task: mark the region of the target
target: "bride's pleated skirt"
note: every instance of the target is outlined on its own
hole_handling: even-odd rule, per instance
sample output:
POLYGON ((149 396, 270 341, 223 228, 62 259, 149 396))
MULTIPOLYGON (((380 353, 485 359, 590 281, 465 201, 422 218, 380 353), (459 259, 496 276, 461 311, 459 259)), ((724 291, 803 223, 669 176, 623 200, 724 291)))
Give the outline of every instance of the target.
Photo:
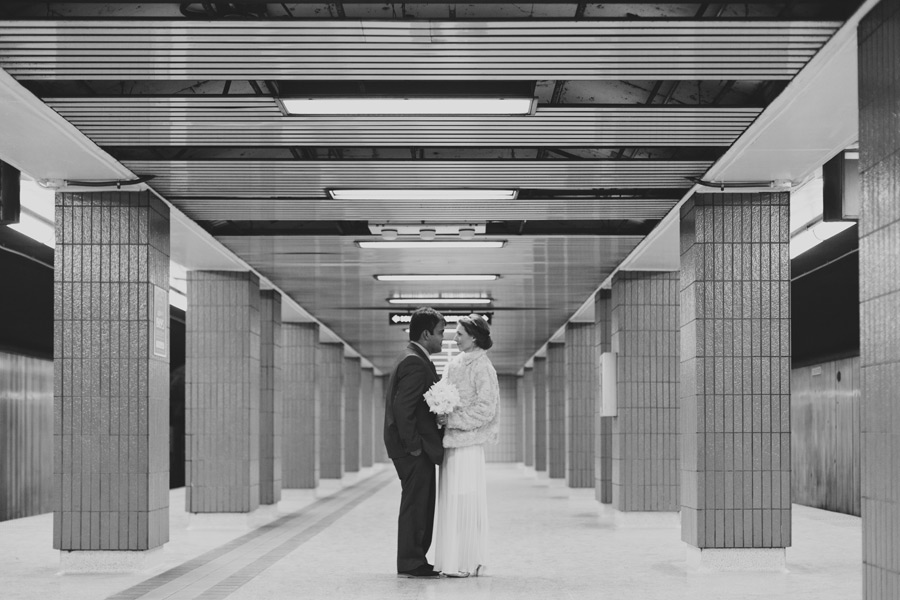
POLYGON ((488 524, 484 451, 481 445, 458 448, 446 448, 443 463, 440 470, 435 542, 435 569, 447 573, 467 572, 474 575, 478 566, 486 567, 488 556, 488 524))

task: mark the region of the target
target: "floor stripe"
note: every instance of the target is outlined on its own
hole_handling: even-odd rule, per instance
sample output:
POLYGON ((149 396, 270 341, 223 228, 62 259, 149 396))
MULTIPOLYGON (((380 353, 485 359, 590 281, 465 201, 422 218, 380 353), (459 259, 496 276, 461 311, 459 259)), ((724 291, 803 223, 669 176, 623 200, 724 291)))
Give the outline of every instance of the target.
POLYGON ((211 600, 225 598, 275 563, 324 530, 366 499, 393 480, 393 469, 387 469, 357 484, 339 491, 308 506, 280 518, 169 570, 109 597, 108 600, 174 600, 184 598, 200 598, 211 600))

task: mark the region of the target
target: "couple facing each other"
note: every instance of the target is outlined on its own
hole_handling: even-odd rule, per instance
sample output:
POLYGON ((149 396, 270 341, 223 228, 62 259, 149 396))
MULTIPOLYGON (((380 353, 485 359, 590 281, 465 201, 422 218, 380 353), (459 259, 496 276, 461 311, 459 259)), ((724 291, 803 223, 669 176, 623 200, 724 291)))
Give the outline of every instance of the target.
POLYGON ((386 392, 384 438, 389 457, 393 460, 402 488, 398 525, 397 570, 400 577, 432 578, 441 576, 461 577, 483 575, 487 562, 488 526, 483 443, 496 443, 499 427, 499 386, 495 370, 486 354, 492 343, 489 326, 483 317, 474 314, 459 319, 454 338, 461 352, 449 362, 444 378, 458 390, 459 404, 448 414, 439 416, 431 413, 424 394, 440 379, 428 355, 441 352, 445 324, 442 314, 426 306, 412 313, 409 332, 410 343, 395 364, 386 392), (434 565, 427 564, 426 555, 431 545, 434 528, 436 495, 435 465, 440 466, 440 477, 434 565))

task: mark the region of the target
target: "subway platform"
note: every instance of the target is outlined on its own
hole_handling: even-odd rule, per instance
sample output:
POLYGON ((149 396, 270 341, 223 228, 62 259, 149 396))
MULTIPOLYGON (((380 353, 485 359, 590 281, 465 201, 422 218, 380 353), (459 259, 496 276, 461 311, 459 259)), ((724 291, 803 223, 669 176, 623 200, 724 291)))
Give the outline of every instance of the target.
POLYGON ((613 510, 594 501, 593 490, 558 488, 516 464, 489 464, 488 476, 492 545, 488 577, 429 580, 398 579, 394 574, 395 528, 400 485, 390 465, 380 465, 367 476, 328 495, 304 502, 299 491, 285 490, 285 498, 257 529, 194 529, 184 509, 184 489, 171 491, 171 540, 157 553, 156 564, 140 574, 60 574, 60 554, 51 548, 52 513, 0 523, 0 596, 5 600, 185 599, 192 598, 241 600, 258 599, 534 599, 575 598, 665 600, 733 599, 850 600, 862 597, 860 518, 793 505, 793 546, 787 550, 787 572, 701 572, 690 569, 678 527, 651 528, 618 525, 613 510))

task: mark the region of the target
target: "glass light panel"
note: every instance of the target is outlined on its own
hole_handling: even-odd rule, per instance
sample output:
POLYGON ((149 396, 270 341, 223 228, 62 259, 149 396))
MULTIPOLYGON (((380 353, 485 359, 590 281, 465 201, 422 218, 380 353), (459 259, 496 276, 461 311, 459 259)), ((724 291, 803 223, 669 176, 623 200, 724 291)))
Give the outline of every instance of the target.
POLYGON ((492 281, 498 279, 499 275, 375 275, 377 281, 411 281, 415 282, 420 281, 492 281))
POLYGON ((820 221, 790 238, 790 258, 792 259, 802 254, 828 239, 854 225, 856 223, 843 221, 835 222, 828 222, 820 221))
POLYGON ((364 249, 471 249, 502 248, 506 243, 505 239, 498 241, 356 241, 357 246, 364 249))
POLYGON ((411 298, 401 297, 403 298, 389 298, 388 302, 392 304, 420 304, 427 305, 431 304, 436 305, 461 305, 484 304, 491 304, 492 298, 441 298, 437 297, 411 298))
POLYGON ((282 98, 281 101, 286 111, 292 115, 441 115, 528 115, 533 112, 534 98, 526 97, 501 98, 497 97, 461 97, 457 98, 435 97, 362 97, 328 97, 282 98))
POLYGON ((403 188, 387 189, 383 188, 375 189, 331 189, 327 191, 334 200, 394 200, 403 199, 426 200, 515 200, 519 191, 514 189, 439 188, 427 189, 403 188))

